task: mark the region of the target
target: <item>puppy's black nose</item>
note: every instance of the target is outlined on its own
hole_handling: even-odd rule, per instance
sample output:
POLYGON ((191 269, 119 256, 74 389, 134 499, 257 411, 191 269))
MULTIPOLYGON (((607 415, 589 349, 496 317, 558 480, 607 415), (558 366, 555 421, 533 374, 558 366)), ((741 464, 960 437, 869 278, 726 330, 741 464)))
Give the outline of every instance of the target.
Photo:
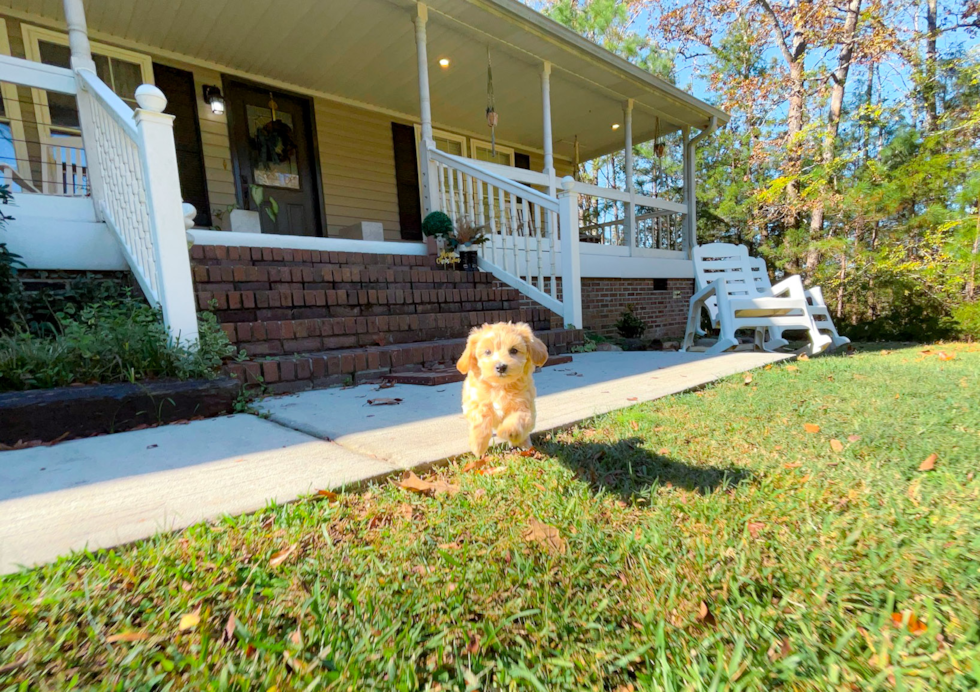
POLYGON ((508 367, 507 364, 503 363, 500 363, 496 364, 495 369, 497 373, 502 375, 506 372, 508 367))

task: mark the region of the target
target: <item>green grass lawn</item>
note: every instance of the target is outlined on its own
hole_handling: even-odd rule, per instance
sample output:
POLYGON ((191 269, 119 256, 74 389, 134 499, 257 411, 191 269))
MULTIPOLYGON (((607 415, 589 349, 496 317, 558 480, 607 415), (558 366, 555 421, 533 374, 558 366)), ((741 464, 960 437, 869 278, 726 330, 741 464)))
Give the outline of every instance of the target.
POLYGON ((538 440, 536 456, 499 455, 478 471, 462 469, 467 458, 424 477, 460 487, 457 494, 417 495, 388 483, 359 492, 277 506, 108 552, 74 557, 0 580, 0 689, 400 690, 561 690, 975 690, 980 684, 980 425, 980 346, 944 345, 823 357, 734 377, 698 392, 633 407, 538 440), (931 472, 918 469, 931 454, 939 455, 931 472))

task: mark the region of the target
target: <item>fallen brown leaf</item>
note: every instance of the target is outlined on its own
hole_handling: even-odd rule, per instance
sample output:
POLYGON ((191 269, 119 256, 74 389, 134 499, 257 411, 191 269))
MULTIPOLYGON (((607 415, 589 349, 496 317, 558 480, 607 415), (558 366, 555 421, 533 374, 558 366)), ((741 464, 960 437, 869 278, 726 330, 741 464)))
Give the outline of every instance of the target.
POLYGON ((223 642, 229 643, 234 640, 234 635, 237 621, 234 612, 230 613, 223 631, 223 642))
POLYGON ((413 521, 414 510, 412 505, 405 503, 401 503, 396 510, 396 514, 400 516, 404 519, 408 521, 413 521))
POLYGON ((907 630, 914 635, 918 635, 927 631, 927 626, 917 618, 915 614, 909 611, 902 613, 892 613, 891 618, 893 625, 900 628, 904 626, 905 614, 908 613, 908 621, 907 630))
POLYGON ((518 453, 522 457, 532 457, 536 459, 540 459, 544 456, 533 447, 530 448, 522 450, 518 453))
POLYGON ((556 527, 544 523, 532 517, 528 524, 528 528, 522 533, 522 538, 527 541, 536 542, 551 553, 565 554, 567 547, 565 541, 561 538, 560 533, 556 527))
POLYGON ((703 600, 699 604, 698 614, 696 618, 698 622, 703 622, 708 625, 712 625, 715 624, 715 619, 708 606, 703 600))
POLYGON ((938 357, 940 361, 947 361, 954 360, 956 356, 955 353, 948 354, 944 352, 939 352, 938 357))
POLYGON ((809 356, 807 354, 803 353, 798 356, 798 360, 803 361, 807 361, 809 360, 809 356))
POLYGON ((24 666, 29 660, 28 654, 25 654, 10 663, 0 666, 0 675, 8 673, 18 669, 19 668, 24 666))
POLYGON ((301 629, 298 625, 296 629, 291 633, 289 637, 289 641, 294 645, 298 646, 302 646, 302 638, 301 629))
POLYGON ((768 650, 767 655, 771 662, 775 662, 787 656, 790 652, 789 639, 784 637, 779 641, 774 641, 768 650))
POLYGON ((631 420, 633 421, 630 421, 630 426, 633 431, 638 431, 640 426, 639 427, 639 422, 635 420, 631 420))
POLYGON ((485 457, 471 461, 464 465, 462 471, 467 472, 481 469, 489 463, 489 459, 485 457))
POLYGON ((480 638, 478 633, 474 632, 469 635, 469 641, 467 645, 464 649, 464 652, 471 655, 478 655, 480 648, 480 638))
POLYGON ((315 497, 328 500, 330 502, 337 502, 340 498, 338 494, 332 491, 324 489, 321 489, 316 491, 315 497))
POLYGON ((542 485, 536 482, 532 485, 541 491, 546 493, 546 488, 542 485))
POLYGON ((149 640, 149 633, 138 631, 129 631, 111 635, 106 638, 106 643, 127 642, 134 642, 149 640))
POLYGON ((183 615, 180 620, 178 626, 178 630, 182 632, 196 628, 200 621, 200 615, 201 605, 196 610, 190 613, 183 615))
POLYGON ((804 425, 804 430, 808 433, 818 433, 820 430, 820 426, 815 424, 808 423, 804 425))
POLYGON ((936 461, 938 460, 938 455, 934 453, 928 456, 920 465, 918 468, 919 471, 930 471, 934 470, 936 461))
POLYGON ((477 475, 481 475, 490 476, 499 475, 507 471, 507 466, 498 466, 496 467, 486 468, 482 468, 476 471, 477 475))
POLYGON ((784 464, 784 468, 790 469, 797 468, 801 467, 803 465, 799 462, 790 462, 792 463, 788 463, 784 464))
POLYGON ((375 399, 371 399, 367 400, 368 405, 375 406, 394 405, 398 405, 402 403, 402 399, 398 398, 379 398, 375 399))
POLYGON ((793 371, 798 371, 799 369, 797 366, 793 365, 787 365, 785 368, 786 371, 795 372, 793 371))
POLYGON ((766 526, 764 522, 749 522, 746 527, 750 534, 753 538, 757 538, 762 529, 766 526))
POLYGON ((853 434, 848 436, 847 441, 853 443, 861 440, 862 439, 860 435, 857 435, 853 434))
POLYGON ((449 484, 442 480, 438 480, 431 482, 423 480, 410 471, 407 471, 400 481, 396 481, 395 484, 403 489, 425 495, 436 495, 443 492, 454 495, 461 491, 459 486, 449 484))
POLYGON ((748 385, 752 383, 753 379, 752 375, 750 374, 746 374, 744 378, 744 385, 748 385))
POLYGON ((839 453, 843 451, 844 447, 843 443, 836 439, 830 439, 830 446, 835 453, 839 453))
POLYGON ((639 401, 638 400, 638 398, 636 397, 628 397, 627 400, 633 402, 639 401))
POLYGON ((269 559, 269 567, 276 567, 284 562, 295 552, 297 548, 297 544, 293 544, 288 547, 277 552, 269 559))

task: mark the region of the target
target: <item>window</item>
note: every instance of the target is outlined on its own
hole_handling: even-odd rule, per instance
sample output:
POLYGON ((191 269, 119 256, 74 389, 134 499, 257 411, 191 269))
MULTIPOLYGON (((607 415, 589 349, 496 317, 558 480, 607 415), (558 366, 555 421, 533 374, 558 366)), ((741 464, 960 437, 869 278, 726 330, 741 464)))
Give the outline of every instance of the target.
MULTIPOLYGON (((153 83, 151 58, 145 55, 93 42, 91 47, 98 77, 130 106, 136 108, 135 91, 143 83, 153 83)), ((79 123, 75 98, 70 95, 34 90, 37 119, 42 128, 42 137, 75 136, 79 135, 79 123)), ((26 50, 29 59, 49 65, 69 68, 71 55, 67 35, 39 27, 24 24, 23 29, 26 50)))
POLYGON ((471 158, 481 161, 512 167, 515 165, 515 154, 514 149, 500 145, 492 146, 490 142, 486 142, 477 140, 471 140, 471 158))
MULTIPOLYGON (((22 192, 21 188, 12 172, 24 173, 24 179, 30 181, 30 167, 27 160, 28 155, 17 89, 16 85, 0 81, 0 184, 9 184, 13 193, 22 192)), ((0 17, 0 54, 10 56, 10 52, 5 21, 0 17)))

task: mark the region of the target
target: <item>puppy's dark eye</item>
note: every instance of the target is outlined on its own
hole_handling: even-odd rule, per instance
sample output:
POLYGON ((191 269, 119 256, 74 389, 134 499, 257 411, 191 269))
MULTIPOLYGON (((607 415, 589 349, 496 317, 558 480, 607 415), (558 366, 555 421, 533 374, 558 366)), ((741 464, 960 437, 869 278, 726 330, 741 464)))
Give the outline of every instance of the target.
POLYGON ((491 355, 492 351, 490 349, 486 349, 484 353, 485 353, 486 357, 487 356, 491 355))
POLYGON ((510 355, 517 355, 519 351, 518 350, 516 347, 512 347, 509 351, 510 355))

